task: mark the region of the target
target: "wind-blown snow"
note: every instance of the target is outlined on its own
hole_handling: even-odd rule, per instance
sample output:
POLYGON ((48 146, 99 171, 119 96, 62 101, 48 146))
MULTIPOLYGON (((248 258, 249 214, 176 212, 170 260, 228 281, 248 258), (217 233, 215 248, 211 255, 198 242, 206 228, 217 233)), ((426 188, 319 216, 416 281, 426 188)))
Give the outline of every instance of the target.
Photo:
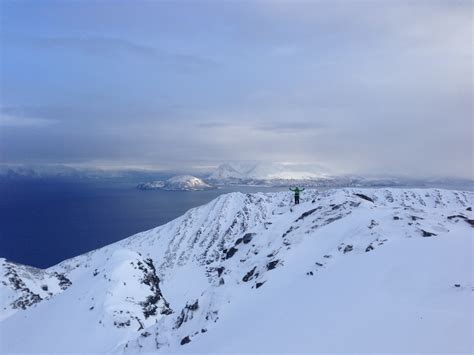
MULTIPOLYGON (((307 190, 303 193, 301 205, 291 207, 291 193, 227 194, 188 212, 170 223, 136 235, 106 247, 66 261, 41 273, 62 275, 73 284, 24 310, 15 308, 3 300, 0 352, 114 352, 118 353, 163 352, 217 353, 234 352, 432 352, 470 353, 472 346, 472 225, 473 193, 432 189, 341 189, 326 191, 307 190)), ((8 292, 10 301, 25 290, 15 289, 7 278, 2 281, 2 295, 8 292)), ((19 270, 25 267, 12 264, 19 270)))

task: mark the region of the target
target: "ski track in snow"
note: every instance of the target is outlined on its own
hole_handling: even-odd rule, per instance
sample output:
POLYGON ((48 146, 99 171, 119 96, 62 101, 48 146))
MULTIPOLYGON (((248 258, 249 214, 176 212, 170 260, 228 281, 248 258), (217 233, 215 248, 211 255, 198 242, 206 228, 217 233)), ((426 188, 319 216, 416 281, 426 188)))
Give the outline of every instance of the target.
POLYGON ((140 233, 108 246, 68 260, 46 270, 41 270, 1 260, 1 275, 0 352, 75 352, 112 353, 169 352, 219 353, 228 352, 446 352, 470 353, 472 346, 472 261, 473 193, 433 189, 359 189, 350 188, 324 191, 306 190, 300 205, 292 206, 292 193, 225 194, 160 227, 140 233))

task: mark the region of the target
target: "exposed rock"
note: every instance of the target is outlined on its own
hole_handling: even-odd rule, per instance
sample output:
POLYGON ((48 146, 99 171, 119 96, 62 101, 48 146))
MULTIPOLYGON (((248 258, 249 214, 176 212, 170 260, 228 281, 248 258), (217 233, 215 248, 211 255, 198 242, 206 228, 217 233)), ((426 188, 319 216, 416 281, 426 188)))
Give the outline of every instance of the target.
POLYGON ((187 336, 183 338, 180 343, 182 345, 184 345, 191 342, 190 338, 191 337, 187 336))
POLYGON ((422 235, 424 237, 438 236, 437 235, 437 234, 430 232, 424 231, 426 230, 421 229, 422 235))
POLYGON ((197 298, 194 303, 185 305, 177 319, 175 324, 174 329, 177 329, 181 327, 183 323, 184 323, 193 318, 193 312, 197 310, 199 306, 197 298))
POLYGON ((222 267, 217 267, 216 270, 218 273, 218 277, 221 277, 222 273, 224 272, 225 268, 224 266, 220 266, 222 267))
POLYGON ((256 269, 256 266, 248 272, 247 273, 242 279, 242 281, 247 282, 250 280, 251 280, 252 276, 253 276, 256 269))
POLYGON ((279 260, 275 260, 270 262, 266 265, 267 270, 271 270, 275 269, 279 262, 279 260))
POLYGON ((374 227, 379 225, 379 223, 374 220, 371 220, 371 223, 368 227, 369 229, 373 229, 374 227))
POLYGON ((294 228, 292 225, 282 236, 282 238, 284 238, 290 233, 294 230, 294 228))
POLYGON ((145 318, 156 315, 157 313, 159 301, 163 301, 162 309, 160 313, 167 315, 173 313, 169 306, 169 304, 164 298, 159 287, 160 280, 157 275, 152 259, 149 258, 144 260, 144 264, 140 261, 137 262, 138 268, 144 273, 144 277, 141 280, 142 283, 150 287, 151 292, 152 290, 152 295, 147 296, 145 300, 139 303, 142 307, 145 318))
POLYGON ((315 208, 305 212, 299 217, 294 221, 297 222, 304 219, 305 218, 312 214, 316 211, 322 208, 321 206, 316 208, 315 208))
POLYGON ((53 273, 59 281, 59 285, 62 290, 66 290, 68 287, 72 285, 72 283, 65 275, 60 273, 55 272, 53 273))
POLYGON ((333 217, 329 218, 324 222, 327 224, 329 224, 334 222, 342 218, 343 216, 344 215, 340 215, 333 217))
POLYGON ((359 197, 360 198, 371 202, 374 203, 374 200, 371 198, 363 194, 359 193, 354 193, 354 195, 359 197))
POLYGON ((196 299, 194 303, 190 305, 187 306, 188 309, 192 311, 194 311, 198 309, 199 308, 198 299, 196 299))
POLYGON ((256 233, 248 233, 243 236, 243 242, 244 244, 248 244, 252 239, 255 234, 256 233))
POLYGON ((446 218, 450 220, 456 218, 466 219, 468 218, 462 215, 450 215, 452 216, 449 216, 446 218))
POLYGON ((232 247, 228 250, 227 250, 226 254, 225 259, 228 259, 232 257, 238 250, 237 248, 233 247, 232 247))
POLYGON ((114 321, 114 325, 118 328, 121 328, 130 326, 131 322, 129 318, 128 320, 122 322, 118 321, 114 321))
POLYGON ((343 253, 345 254, 352 251, 353 250, 353 246, 351 245, 346 245, 344 249, 343 248, 343 253))

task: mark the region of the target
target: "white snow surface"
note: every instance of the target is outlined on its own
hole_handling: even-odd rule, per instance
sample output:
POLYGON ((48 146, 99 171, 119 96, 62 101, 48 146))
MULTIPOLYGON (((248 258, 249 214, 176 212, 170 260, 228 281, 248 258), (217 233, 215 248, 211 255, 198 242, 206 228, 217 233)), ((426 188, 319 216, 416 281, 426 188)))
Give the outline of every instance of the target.
POLYGON ((133 236, 111 245, 65 261, 49 269, 32 271, 26 267, 2 260, 2 272, 13 269, 17 279, 6 276, 1 281, 0 353, 220 353, 451 353, 471 353, 473 344, 472 226, 474 193, 433 189, 339 189, 326 191, 305 190, 300 206, 292 206, 290 193, 226 194, 162 226, 133 236), (13 307, 11 301, 25 294, 27 287, 34 293, 46 282, 53 292, 25 309, 13 307), (55 287, 59 275, 72 283, 64 289, 55 287))

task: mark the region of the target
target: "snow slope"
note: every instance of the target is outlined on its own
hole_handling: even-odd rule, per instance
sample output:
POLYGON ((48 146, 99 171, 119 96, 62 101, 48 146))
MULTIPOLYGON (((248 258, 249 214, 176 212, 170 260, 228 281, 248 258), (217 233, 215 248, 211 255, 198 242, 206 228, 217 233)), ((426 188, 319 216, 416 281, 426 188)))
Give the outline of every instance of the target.
MULTIPOLYGON (((12 307, 3 297, 8 287, 11 299, 18 291, 2 283, 2 311, 0 352, 52 353, 77 352, 137 353, 142 352, 239 353, 260 352, 429 352, 470 353, 472 349, 472 259, 473 193, 431 189, 340 189, 327 191, 307 190, 302 196, 302 205, 291 207, 291 195, 287 193, 227 194, 189 212, 170 223, 136 235, 111 245, 63 262, 37 275, 60 273, 73 284, 24 310, 12 307)), ((25 267, 9 263, 17 270, 25 267)))

